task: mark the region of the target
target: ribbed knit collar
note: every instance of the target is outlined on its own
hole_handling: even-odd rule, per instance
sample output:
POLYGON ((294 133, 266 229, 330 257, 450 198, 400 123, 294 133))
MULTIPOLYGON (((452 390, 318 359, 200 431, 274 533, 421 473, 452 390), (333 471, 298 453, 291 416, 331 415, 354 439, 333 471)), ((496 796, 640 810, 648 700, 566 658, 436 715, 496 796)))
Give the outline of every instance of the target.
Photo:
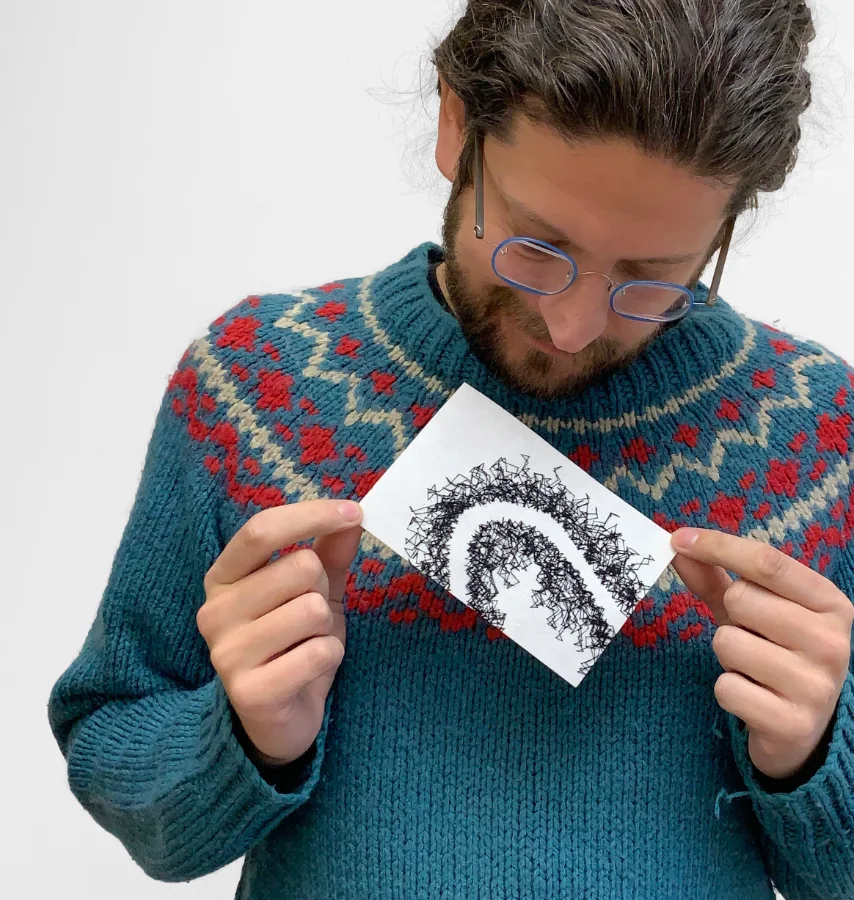
POLYGON ((725 368, 746 344, 746 321, 721 299, 713 308, 700 305, 676 324, 663 332, 635 361, 577 395, 544 402, 505 387, 473 356, 455 318, 436 298, 427 275, 432 259, 436 260, 442 249, 434 242, 425 242, 376 275, 370 289, 376 322, 402 351, 428 374, 435 376, 453 388, 464 380, 517 416, 533 415, 540 420, 550 418, 594 420, 617 418, 654 406, 666 407, 671 399, 685 396, 712 376, 725 374, 725 368))

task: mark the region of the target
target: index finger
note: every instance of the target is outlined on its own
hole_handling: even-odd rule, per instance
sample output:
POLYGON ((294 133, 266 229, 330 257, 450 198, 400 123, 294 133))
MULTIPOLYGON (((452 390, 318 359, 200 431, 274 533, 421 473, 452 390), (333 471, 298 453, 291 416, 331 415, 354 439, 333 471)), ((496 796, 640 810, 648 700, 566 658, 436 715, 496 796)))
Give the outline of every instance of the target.
POLYGON ((822 575, 770 545, 754 540, 707 529, 689 528, 675 532, 672 539, 673 546, 691 558, 732 571, 744 579, 766 588, 776 594, 797 603, 810 610, 821 613, 833 611, 839 602, 839 590, 822 575))
POLYGON ((320 536, 333 534, 353 527, 361 520, 361 506, 353 501, 318 499, 263 510, 248 520, 230 540, 206 575, 205 583, 220 585, 233 584, 265 565, 276 551, 296 543, 320 536))

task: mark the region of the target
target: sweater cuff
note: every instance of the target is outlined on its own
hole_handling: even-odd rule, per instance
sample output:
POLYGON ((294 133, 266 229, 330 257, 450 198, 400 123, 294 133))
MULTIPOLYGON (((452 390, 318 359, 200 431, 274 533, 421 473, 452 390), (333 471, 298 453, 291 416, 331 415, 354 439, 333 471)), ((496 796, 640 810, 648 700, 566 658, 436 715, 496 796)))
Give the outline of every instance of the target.
POLYGON ((260 768, 247 752, 235 727, 236 716, 220 679, 216 679, 202 690, 211 690, 213 697, 212 711, 203 724, 202 747, 208 747, 207 758, 208 771, 219 781, 239 784, 250 805, 256 806, 256 813, 268 806, 276 820, 296 809, 308 800, 319 779, 323 760, 332 694, 327 697, 326 708, 321 728, 313 745, 300 759, 280 770, 276 778, 264 777, 270 775, 260 768), (219 771, 224 766, 229 774, 219 771))
MULTIPOLYGON (((291 763, 276 766, 267 764, 262 761, 248 736, 240 719, 233 707, 229 704, 233 732, 241 748, 267 783, 274 787, 281 794, 294 794, 299 793, 312 776, 317 762, 319 735, 305 753, 291 763)), ((322 725, 324 739, 327 725, 327 718, 325 715, 322 725)), ((328 696, 326 705, 328 710, 331 701, 328 696)))
POLYGON ((329 717, 329 701, 313 756, 301 772, 299 781, 289 780, 287 794, 267 782, 243 750, 233 729, 230 703, 219 677, 198 689, 156 695, 139 701, 146 709, 135 708, 131 717, 125 704, 109 704, 71 735, 74 749, 69 758, 69 779, 76 792, 99 801, 97 805, 153 813, 162 829, 158 845, 169 850, 168 858, 138 860, 148 872, 184 871, 191 862, 183 856, 196 854, 202 848, 227 842, 226 857, 238 858, 266 837, 283 819, 307 801, 320 776, 329 717), (108 720, 95 723, 105 715, 108 720))
POLYGON ((761 825, 768 836, 781 850, 796 849, 799 856, 808 847, 827 865, 833 865, 833 859, 846 866, 845 872, 827 873, 839 883, 851 878, 854 864, 851 836, 854 831, 854 677, 849 671, 841 693, 825 758, 818 770, 804 783, 790 791, 766 791, 762 785, 763 781, 750 759, 748 749, 748 731, 735 717, 728 714, 735 758, 761 825), (826 852, 832 846, 837 852, 826 852))

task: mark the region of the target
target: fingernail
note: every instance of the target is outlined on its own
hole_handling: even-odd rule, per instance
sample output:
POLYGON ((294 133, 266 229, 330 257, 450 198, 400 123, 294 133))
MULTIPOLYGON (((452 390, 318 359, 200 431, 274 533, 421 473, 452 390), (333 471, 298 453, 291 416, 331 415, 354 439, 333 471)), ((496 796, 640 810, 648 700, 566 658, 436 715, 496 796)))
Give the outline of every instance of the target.
POLYGON ((340 504, 339 511, 343 519, 350 522, 357 522, 361 517, 361 508, 358 503, 350 501, 345 501, 340 504))
POLYGON ((679 549, 688 549, 696 542, 699 537, 699 530, 688 528, 682 528, 675 532, 671 538, 671 542, 673 546, 679 549))

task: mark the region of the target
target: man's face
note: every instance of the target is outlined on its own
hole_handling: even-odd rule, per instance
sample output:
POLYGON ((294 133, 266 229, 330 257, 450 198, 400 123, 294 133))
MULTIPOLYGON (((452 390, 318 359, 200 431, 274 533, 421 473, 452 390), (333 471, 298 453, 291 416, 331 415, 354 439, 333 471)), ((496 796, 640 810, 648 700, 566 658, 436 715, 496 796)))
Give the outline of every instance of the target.
MULTIPOLYGON (((474 237, 474 188, 470 185, 447 204, 443 224, 444 262, 438 277, 477 357, 511 387, 545 398, 570 394, 630 361, 657 335, 661 325, 625 319, 609 309, 609 282, 600 274, 579 275, 571 287, 556 296, 542 296, 508 286, 491 268, 493 245, 511 236, 531 237, 550 242, 575 258, 579 272, 604 273, 616 283, 639 279, 669 281, 693 286, 710 259, 710 249, 723 224, 730 189, 697 178, 670 162, 645 155, 632 144, 613 140, 570 145, 557 133, 518 116, 511 146, 487 137, 484 143, 484 241, 474 237)), ((444 175, 452 180, 460 145, 450 105, 444 97, 436 159, 444 175)))

